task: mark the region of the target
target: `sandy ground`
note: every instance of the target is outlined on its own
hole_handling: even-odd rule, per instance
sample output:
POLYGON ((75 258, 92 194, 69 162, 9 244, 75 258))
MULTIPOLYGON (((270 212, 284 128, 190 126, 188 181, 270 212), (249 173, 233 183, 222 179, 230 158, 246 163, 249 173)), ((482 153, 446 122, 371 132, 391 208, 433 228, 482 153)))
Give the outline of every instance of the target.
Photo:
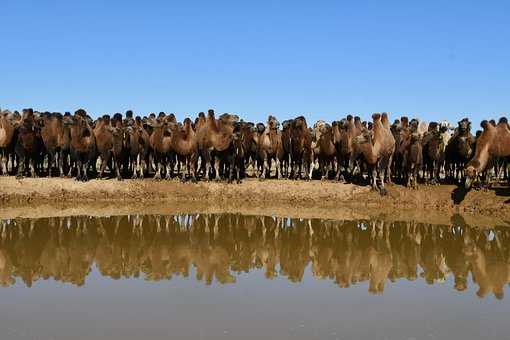
POLYGON ((248 179, 239 184, 230 184, 218 182, 182 183, 177 181, 131 180, 94 180, 84 183, 70 179, 52 178, 24 179, 18 180, 13 177, 0 177, 0 218, 27 217, 43 217, 73 215, 108 215, 138 213, 180 213, 203 212, 217 213, 224 212, 309 218, 348 219, 359 219, 375 217, 383 217, 389 219, 412 219, 429 223, 446 224, 460 216, 470 225, 510 225, 510 189, 503 188, 487 191, 464 191, 450 185, 422 186, 417 190, 408 189, 398 185, 388 185, 388 196, 382 196, 364 186, 317 181, 263 180, 248 179))

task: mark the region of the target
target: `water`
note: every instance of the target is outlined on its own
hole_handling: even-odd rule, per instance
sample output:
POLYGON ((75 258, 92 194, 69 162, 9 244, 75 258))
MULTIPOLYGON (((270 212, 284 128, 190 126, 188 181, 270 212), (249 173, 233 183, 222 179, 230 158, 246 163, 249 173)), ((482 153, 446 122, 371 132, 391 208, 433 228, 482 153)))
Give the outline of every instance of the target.
POLYGON ((498 226, 482 230, 463 225, 433 225, 410 222, 386 222, 381 220, 339 221, 310 220, 234 215, 198 215, 180 216, 77 217, 5 220, 0 223, 0 340, 33 339, 289 339, 510 339, 510 305, 505 296, 510 278, 510 229, 498 226))

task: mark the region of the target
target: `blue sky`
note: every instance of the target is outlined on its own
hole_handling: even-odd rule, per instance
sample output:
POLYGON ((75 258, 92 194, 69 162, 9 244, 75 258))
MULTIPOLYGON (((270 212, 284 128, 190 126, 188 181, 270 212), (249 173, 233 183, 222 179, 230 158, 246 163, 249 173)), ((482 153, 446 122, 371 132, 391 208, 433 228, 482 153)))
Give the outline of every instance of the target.
POLYGON ((510 99, 510 1, 319 1, 122 1, 0 0, 2 22, 0 26, 0 107, 14 109, 30 106, 40 110, 65 111, 83 107, 95 116, 132 109, 138 114, 163 111, 177 113, 179 118, 212 108, 220 112, 234 112, 249 120, 264 120, 270 112, 282 119, 303 114, 311 121, 318 119, 337 119, 351 112, 368 118, 372 112, 389 111, 392 118, 405 114, 428 120, 449 119, 453 121, 467 115, 478 121, 483 118, 496 118, 509 111, 510 99))

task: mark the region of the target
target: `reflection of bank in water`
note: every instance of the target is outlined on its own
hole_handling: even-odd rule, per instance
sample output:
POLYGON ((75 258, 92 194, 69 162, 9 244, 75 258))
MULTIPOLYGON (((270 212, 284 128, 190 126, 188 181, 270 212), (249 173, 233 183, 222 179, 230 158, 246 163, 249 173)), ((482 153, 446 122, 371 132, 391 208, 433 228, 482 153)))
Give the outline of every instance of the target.
POLYGON ((387 222, 380 220, 336 221, 313 219, 274 218, 258 216, 197 214, 173 216, 147 215, 135 215, 111 217, 76 217, 4 220, 0 222, 0 285, 11 286, 18 277, 29 287, 37 280, 49 278, 82 286, 94 263, 102 275, 116 279, 143 276, 147 281, 169 280, 175 275, 188 277, 193 267, 197 278, 211 284, 215 278, 220 283, 235 283, 236 274, 260 268, 269 280, 280 275, 293 282, 301 282, 308 264, 315 279, 331 279, 341 288, 368 281, 370 293, 382 293, 387 281, 394 282, 401 279, 413 281, 419 278, 430 284, 441 282, 452 276, 454 288, 459 291, 467 290, 470 280, 478 286, 478 296, 483 297, 491 293, 501 299, 510 278, 510 230, 502 227, 480 230, 463 225, 462 221, 453 220, 452 225, 434 225, 410 222, 387 222))

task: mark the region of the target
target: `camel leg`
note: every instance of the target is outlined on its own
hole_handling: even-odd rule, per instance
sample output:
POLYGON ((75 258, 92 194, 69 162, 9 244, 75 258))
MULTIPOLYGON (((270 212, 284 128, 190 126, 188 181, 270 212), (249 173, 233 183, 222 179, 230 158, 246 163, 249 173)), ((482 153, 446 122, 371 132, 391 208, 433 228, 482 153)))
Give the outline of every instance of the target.
POLYGON ((215 175, 215 179, 216 181, 220 181, 221 180, 220 175, 220 161, 213 160, 214 162, 215 175))
POLYGON ((22 159, 19 159, 18 164, 18 170, 16 176, 16 178, 22 178, 24 174, 24 169, 26 161, 25 159, 21 160, 22 159))
POLYGON ((129 167, 133 169, 133 173, 132 174, 131 179, 136 179, 138 178, 139 164, 139 155, 137 155, 135 159, 132 159, 130 156, 129 163, 129 167))
POLYGON ((166 174, 165 178, 166 180, 170 180, 172 178, 172 174, 173 170, 172 163, 170 160, 167 160, 166 165, 166 174))
POLYGON ((255 176, 258 180, 260 177, 260 175, 258 169, 259 164, 259 160, 257 160, 259 159, 255 160, 255 176))
POLYGON ((324 161, 319 160, 319 167, 321 175, 321 181, 325 181, 329 172, 329 163, 326 165, 324 161))
POLYGON ((100 158, 101 162, 100 169, 98 177, 98 179, 102 179, 103 177, 104 170, 105 170, 107 165, 107 161, 106 161, 105 157, 101 156, 100 158))
POLYGON ((60 177, 64 177, 63 159, 63 153, 61 149, 57 154, 58 156, 58 161, 59 175, 60 177))
POLYGON ((155 181, 156 180, 161 180, 162 176, 163 164, 158 160, 157 159, 156 164, 157 169, 154 176, 155 181))
POLYGON ((3 177, 8 175, 7 166, 7 159, 4 153, 2 151, 1 158, 1 167, 3 177))
POLYGON ((38 177, 36 173, 35 164, 35 160, 32 158, 31 157, 29 162, 30 166, 31 177, 36 178, 38 177))
POLYGON ((257 167, 256 160, 257 159, 253 158, 251 160, 252 173, 251 176, 254 177, 257 175, 257 167))
POLYGON ((264 158, 263 166, 262 179, 266 179, 267 173, 268 171, 269 173, 269 177, 271 176, 270 167, 270 162, 267 157, 264 158))
POLYGON ((142 179, 145 177, 145 173, 147 172, 148 174, 148 165, 145 158, 140 155, 139 175, 139 178, 142 179))
POLYGON ((371 186, 373 191, 377 191, 378 190, 377 183, 377 170, 375 165, 371 165, 373 166, 370 166, 371 170, 371 180, 372 184, 371 186))
POLYGON ((388 184, 392 184, 392 178, 391 165, 393 160, 393 156, 392 154, 389 158, 388 163, 386 167, 387 182, 388 184))
POLYGON ((117 180, 121 181, 122 179, 121 173, 120 170, 119 162, 118 160, 114 160, 116 173, 117 176, 117 180))
POLYGON ((79 159, 76 163, 77 171, 77 175, 75 179, 78 181, 80 181, 82 177, 82 163, 79 159))
POLYGON ((281 164, 279 158, 276 158, 275 163, 276 161, 276 169, 277 175, 277 179, 281 179, 282 177, 282 173, 281 164))
POLYGON ((88 181, 88 173, 89 161, 86 161, 82 163, 83 168, 82 173, 83 173, 82 180, 83 181, 85 182, 88 181))

